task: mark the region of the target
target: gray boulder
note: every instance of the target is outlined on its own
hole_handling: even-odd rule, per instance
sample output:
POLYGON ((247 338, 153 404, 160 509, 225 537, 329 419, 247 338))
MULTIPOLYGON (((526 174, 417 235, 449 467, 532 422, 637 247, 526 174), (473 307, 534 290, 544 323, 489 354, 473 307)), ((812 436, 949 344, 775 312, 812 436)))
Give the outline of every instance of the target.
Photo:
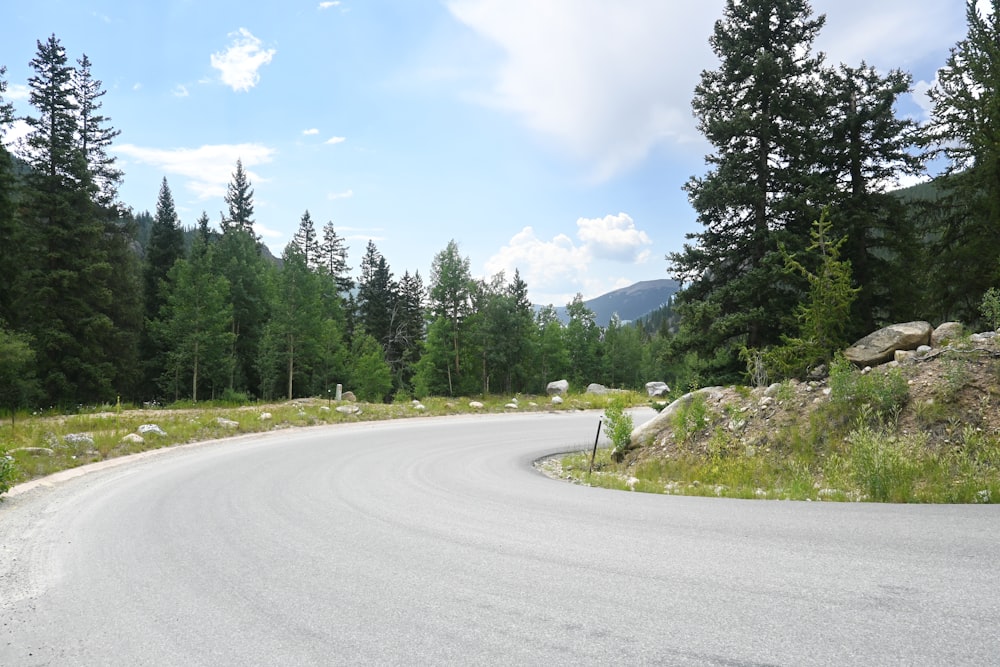
POLYGON ((872 333, 858 341, 844 352, 846 358, 859 367, 874 366, 893 360, 896 351, 901 350, 907 351, 915 349, 930 342, 933 329, 929 323, 924 321, 915 321, 906 323, 895 324, 872 333))
POLYGON ((602 395, 606 395, 611 391, 603 385, 596 383, 592 383, 587 386, 586 392, 587 394, 602 395))
POLYGON ((567 380, 564 379, 551 382, 546 386, 547 395, 551 396, 558 395, 563 395, 567 393, 569 388, 569 384, 567 380))
POLYGON ((934 329, 931 336, 931 347, 939 347, 946 344, 950 341, 959 340, 963 335, 963 327, 961 323, 957 322, 944 322, 934 329))
POLYGON ((144 424, 139 426, 137 430, 138 434, 145 436, 150 435, 154 435, 163 437, 168 434, 155 424, 144 424))
POLYGON ((658 381, 646 383, 645 387, 648 395, 651 398, 658 398, 667 396, 670 392, 670 388, 666 383, 658 381))
POLYGON ((356 414, 360 414, 361 410, 358 406, 354 405, 343 405, 337 407, 336 411, 343 414, 350 415, 356 414))
POLYGON ((699 394, 709 400, 716 400, 720 395, 721 387, 707 387, 686 394, 677 399, 664 408, 655 416, 647 422, 636 427, 631 434, 630 441, 632 446, 643 446, 652 442, 661 431, 672 429, 674 416, 678 411, 692 402, 699 394))
POLYGON ((341 400, 348 402, 352 402, 352 403, 357 401, 356 395, 351 391, 347 391, 342 393, 341 400))

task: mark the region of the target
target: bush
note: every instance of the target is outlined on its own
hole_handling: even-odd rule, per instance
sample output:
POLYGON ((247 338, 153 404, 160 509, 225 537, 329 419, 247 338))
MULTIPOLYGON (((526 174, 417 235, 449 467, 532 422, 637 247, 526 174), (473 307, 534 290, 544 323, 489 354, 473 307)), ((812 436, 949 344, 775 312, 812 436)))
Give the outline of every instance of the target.
POLYGON ((631 447, 631 433, 634 427, 632 416, 624 411, 629 401, 623 396, 614 396, 604 411, 605 433, 612 442, 613 448, 611 453, 614 460, 620 461, 624 458, 624 454, 631 447))
POLYGON ((862 422, 848 437, 851 466, 855 483, 865 492, 870 500, 884 502, 906 502, 912 499, 918 470, 916 465, 912 462, 904 442, 889 434, 872 428, 862 422))
POLYGON ((1000 325, 1000 291, 996 288, 990 288, 984 295, 980 307, 980 311, 987 322, 992 329, 997 329, 1000 325))
POLYGON ((17 474, 17 469, 12 457, 7 455, 5 451, 0 450, 0 495, 4 494, 10 489, 13 484, 17 474))
POLYGON ((887 420, 894 421, 909 399, 909 387, 899 368, 892 368, 886 372, 878 371, 862 373, 843 357, 838 355, 831 364, 829 383, 831 391, 831 404, 843 411, 853 420, 861 415, 878 421, 887 420))

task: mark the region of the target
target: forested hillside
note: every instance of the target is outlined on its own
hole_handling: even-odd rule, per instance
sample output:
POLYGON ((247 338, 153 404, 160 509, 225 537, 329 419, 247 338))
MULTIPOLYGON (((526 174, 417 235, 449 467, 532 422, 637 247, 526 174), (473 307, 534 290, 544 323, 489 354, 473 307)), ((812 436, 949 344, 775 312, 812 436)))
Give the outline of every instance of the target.
MULTIPOLYGON (((254 188, 240 161, 235 164, 216 231, 206 213, 182 226, 165 177, 153 213, 136 213, 117 196, 123 176, 110 150, 118 134, 102 106, 103 86, 86 54, 72 62, 56 35, 38 43, 27 85, 33 110, 27 139, 0 152, 0 410, 124 401, 137 402, 323 395, 340 382, 368 401, 402 396, 543 392, 546 382, 566 376, 578 388, 592 382, 629 388, 662 379, 681 389, 747 379, 747 368, 775 379, 804 374, 856 338, 890 321, 959 319, 976 325, 987 290, 1000 284, 1000 122, 997 12, 982 14, 968 3, 968 36, 956 45, 930 93, 934 114, 923 124, 895 112, 896 103, 913 85, 904 70, 880 71, 863 63, 829 64, 812 46, 824 23, 803 0, 729 0, 710 40, 720 67, 703 72, 691 106, 712 149, 705 170, 684 185, 701 227, 662 267, 682 288, 671 302, 633 325, 614 317, 603 327, 579 295, 567 306, 564 324, 551 305, 535 311, 520 273, 476 279, 456 242, 443 240, 429 276, 393 269, 374 243, 350 249, 331 221, 313 221, 305 201, 297 234, 276 262, 255 234, 254 188), (930 159, 946 162, 946 171, 919 189, 893 192, 900 178, 922 176, 930 159)), ((0 137, 15 121, 0 67, 0 137)))

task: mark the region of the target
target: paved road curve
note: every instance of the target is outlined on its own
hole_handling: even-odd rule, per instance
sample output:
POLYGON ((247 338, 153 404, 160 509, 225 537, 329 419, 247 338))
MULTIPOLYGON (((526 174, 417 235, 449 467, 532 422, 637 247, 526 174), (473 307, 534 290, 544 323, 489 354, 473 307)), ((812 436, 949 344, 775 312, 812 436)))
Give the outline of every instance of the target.
POLYGON ((806 665, 813 664, 996 664, 1000 657, 1000 508, 981 506, 904 506, 737 501, 657 496, 586 488, 543 478, 530 465, 541 454, 586 446, 596 428, 597 412, 409 420, 284 432, 175 451, 12 497, 0 505, 0 665, 109 665, 528 664, 806 665))

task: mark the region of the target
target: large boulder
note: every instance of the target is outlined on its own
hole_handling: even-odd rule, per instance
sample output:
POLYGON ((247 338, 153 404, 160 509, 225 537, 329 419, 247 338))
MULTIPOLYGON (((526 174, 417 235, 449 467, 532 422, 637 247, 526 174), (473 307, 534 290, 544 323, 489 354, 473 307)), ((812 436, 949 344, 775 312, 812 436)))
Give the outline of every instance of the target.
POLYGON ((589 394, 598 395, 605 395, 609 393, 609 389, 605 386, 597 383, 592 383, 588 385, 585 393, 589 394))
POLYGON ((655 416, 645 423, 634 428, 630 437, 632 447, 649 445, 661 431, 673 429, 673 419, 676 412, 689 404, 699 395, 709 399, 716 400, 720 394, 721 387, 708 387, 685 394, 665 407, 655 416))
POLYGON ((563 395, 567 393, 570 385, 566 379, 556 381, 549 382, 546 388, 547 395, 551 396, 558 395, 563 395))
POLYGON ((664 397, 669 394, 670 390, 669 386, 663 382, 655 381, 646 383, 645 387, 649 398, 664 397))
POLYGON ((342 393, 341 400, 348 402, 352 402, 352 403, 357 401, 356 395, 351 391, 347 391, 342 393))
POLYGON ((963 324, 957 322, 944 322, 934 329, 931 336, 931 347, 939 347, 946 344, 951 341, 956 341, 962 337, 964 332, 963 324))
POLYGON ((933 328, 926 320, 890 325, 873 333, 858 341, 844 352, 846 358, 859 367, 874 366, 893 360, 896 350, 915 350, 922 345, 926 345, 930 343, 933 328))

